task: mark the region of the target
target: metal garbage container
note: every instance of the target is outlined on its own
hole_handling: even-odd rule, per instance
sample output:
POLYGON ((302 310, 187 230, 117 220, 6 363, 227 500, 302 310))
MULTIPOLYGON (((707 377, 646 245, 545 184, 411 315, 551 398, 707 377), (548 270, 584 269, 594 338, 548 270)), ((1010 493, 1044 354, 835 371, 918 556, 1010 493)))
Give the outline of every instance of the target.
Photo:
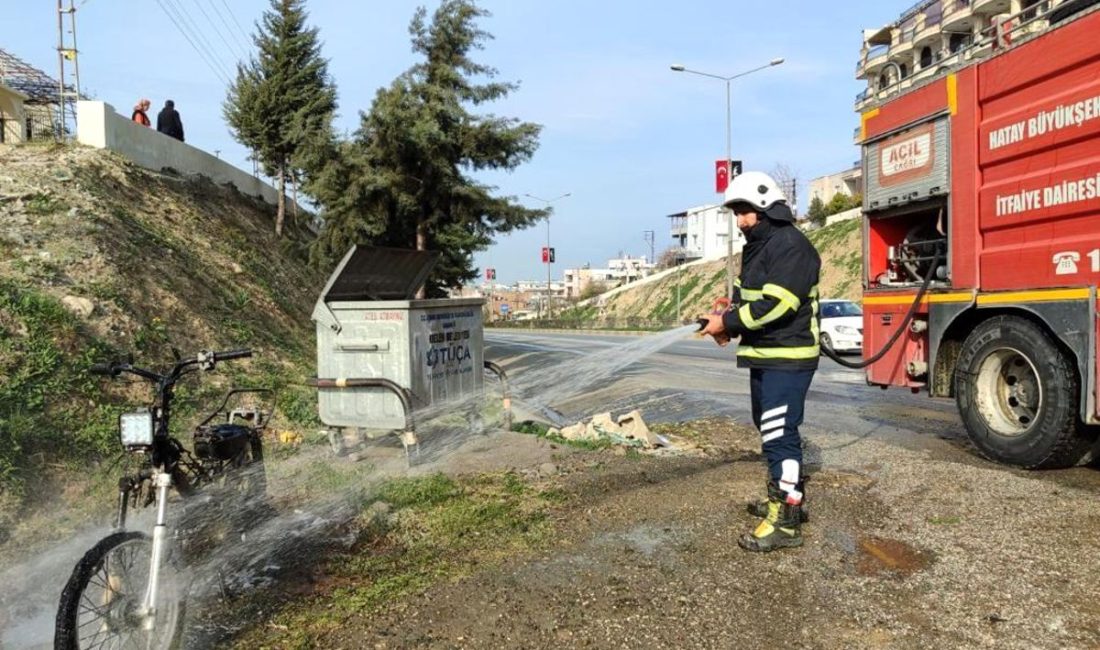
POLYGON ((439 257, 434 252, 355 246, 346 254, 331 275, 313 310, 312 318, 316 323, 319 412, 322 422, 331 427, 351 427, 408 432, 407 445, 414 441, 411 410, 482 393, 484 378, 482 298, 438 299, 413 299, 439 257))

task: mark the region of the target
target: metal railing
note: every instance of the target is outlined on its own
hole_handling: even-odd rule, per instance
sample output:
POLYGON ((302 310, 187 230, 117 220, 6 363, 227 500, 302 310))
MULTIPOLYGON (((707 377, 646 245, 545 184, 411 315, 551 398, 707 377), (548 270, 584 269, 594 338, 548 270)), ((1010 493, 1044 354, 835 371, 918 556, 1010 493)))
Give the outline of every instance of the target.
POLYGON ((884 44, 882 45, 877 45, 869 48, 861 59, 857 61, 856 67, 857 75, 860 74, 870 61, 881 56, 884 56, 888 53, 890 46, 884 44))

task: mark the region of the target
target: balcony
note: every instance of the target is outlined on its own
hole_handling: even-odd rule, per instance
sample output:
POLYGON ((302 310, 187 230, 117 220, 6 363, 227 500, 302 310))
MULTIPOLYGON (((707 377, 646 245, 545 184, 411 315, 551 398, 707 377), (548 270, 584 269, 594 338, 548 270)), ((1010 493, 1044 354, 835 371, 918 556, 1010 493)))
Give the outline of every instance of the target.
POLYGON ((944 31, 955 32, 970 32, 971 28, 974 23, 971 7, 971 0, 945 0, 944 5, 942 23, 941 27, 944 31))
POLYGON ((1010 0, 973 0, 972 5, 972 13, 987 16, 1011 12, 1011 4, 1010 0))
POLYGON ((854 103, 854 110, 861 113, 863 105, 864 105, 872 94, 870 87, 868 87, 856 95, 854 103))
POLYGON ((857 62, 857 69, 856 78, 863 78, 867 76, 874 76, 878 69, 888 61, 889 46, 883 45, 879 45, 869 49, 862 61, 857 62))
POLYGON ((931 11, 925 15, 923 20, 918 23, 914 37, 914 47, 919 50, 922 47, 937 44, 942 32, 942 25, 941 21, 942 17, 939 12, 939 6, 937 5, 934 12, 931 11))
POLYGON ((913 42, 916 34, 916 27, 914 25, 899 31, 890 48, 889 54, 891 58, 901 57, 911 52, 914 44, 913 42))

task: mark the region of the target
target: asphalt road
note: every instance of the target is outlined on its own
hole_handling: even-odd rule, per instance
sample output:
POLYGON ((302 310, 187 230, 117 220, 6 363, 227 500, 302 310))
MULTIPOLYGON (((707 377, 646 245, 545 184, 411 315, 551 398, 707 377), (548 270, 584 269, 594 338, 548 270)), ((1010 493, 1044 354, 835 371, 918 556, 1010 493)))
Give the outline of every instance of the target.
MULTIPOLYGON (((618 414, 638 407, 649 422, 678 421, 723 416, 751 426, 748 371, 735 367, 735 344, 721 349, 710 340, 688 335, 617 370, 612 376, 597 376, 595 381, 585 381, 592 372, 585 362, 591 358, 608 360, 617 350, 634 357, 643 337, 580 333, 526 333, 487 329, 486 334, 486 358, 502 364, 513 382, 521 384, 518 397, 538 400, 538 395, 523 395, 525 377, 547 373, 547 368, 578 367, 577 379, 562 396, 562 388, 552 391, 557 399, 547 405, 561 413, 567 421, 576 421, 605 410, 618 414)), ((967 464, 984 463, 969 444, 953 400, 933 398, 924 393, 915 394, 900 388, 883 389, 866 385, 862 371, 845 368, 823 357, 807 398, 805 422, 802 429, 810 462, 826 460, 836 465, 847 466, 845 450, 855 441, 870 440, 925 453, 937 459, 967 464)), ((1054 482, 1100 488, 1100 472, 1088 468, 1037 474, 1054 482)), ((562 384, 560 369, 554 379, 562 384)))

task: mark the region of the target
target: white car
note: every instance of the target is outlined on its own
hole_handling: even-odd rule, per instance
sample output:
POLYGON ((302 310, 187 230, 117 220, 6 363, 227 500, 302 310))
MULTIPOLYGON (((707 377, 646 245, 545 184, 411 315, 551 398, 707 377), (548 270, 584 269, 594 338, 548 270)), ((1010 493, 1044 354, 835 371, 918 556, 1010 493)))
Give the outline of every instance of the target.
POLYGON ((860 352, 862 348, 863 336, 863 319, 861 307, 850 300, 836 299, 824 299, 819 302, 820 326, 820 341, 822 346, 826 346, 837 352, 860 352))

